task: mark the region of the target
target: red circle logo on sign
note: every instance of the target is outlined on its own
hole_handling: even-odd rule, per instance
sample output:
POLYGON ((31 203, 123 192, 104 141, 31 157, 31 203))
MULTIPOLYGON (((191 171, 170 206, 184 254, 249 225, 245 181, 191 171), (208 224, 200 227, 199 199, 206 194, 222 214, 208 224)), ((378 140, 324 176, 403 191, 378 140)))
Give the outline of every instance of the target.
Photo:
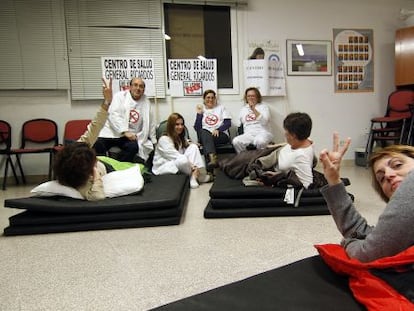
POLYGON ((139 112, 137 110, 133 109, 131 110, 130 111, 130 123, 137 123, 139 121, 140 117, 139 112))
POLYGON ((207 114, 205 117, 205 121, 207 125, 212 126, 216 125, 218 123, 219 119, 217 115, 211 114, 207 114))
POLYGON ((256 119, 256 115, 252 112, 250 113, 248 113, 245 118, 245 119, 247 122, 250 121, 255 121, 256 119))

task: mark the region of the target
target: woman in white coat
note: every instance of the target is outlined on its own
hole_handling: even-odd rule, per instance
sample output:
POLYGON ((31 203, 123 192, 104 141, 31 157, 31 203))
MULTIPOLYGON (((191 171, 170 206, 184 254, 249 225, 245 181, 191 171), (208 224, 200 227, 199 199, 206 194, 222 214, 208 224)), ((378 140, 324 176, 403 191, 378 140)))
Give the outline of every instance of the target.
POLYGON ((167 121, 166 133, 159 138, 155 151, 152 170, 155 175, 183 173, 191 176, 190 183, 190 188, 197 188, 201 182, 202 183, 213 181, 213 176, 207 173, 204 160, 197 145, 188 141, 185 136, 185 128, 184 119, 179 113, 172 113, 169 117, 167 121))

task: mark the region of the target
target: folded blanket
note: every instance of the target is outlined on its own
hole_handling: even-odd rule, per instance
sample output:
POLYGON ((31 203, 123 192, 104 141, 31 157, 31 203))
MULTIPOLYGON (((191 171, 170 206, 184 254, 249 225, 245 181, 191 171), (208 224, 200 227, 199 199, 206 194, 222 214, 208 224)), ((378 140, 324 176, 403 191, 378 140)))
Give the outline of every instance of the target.
POLYGON ((381 258, 371 262, 363 263, 355 259, 349 257, 342 246, 334 244, 327 244, 315 246, 323 259, 335 272, 349 276, 349 285, 355 297, 358 301, 366 306, 368 310, 395 311, 414 310, 414 273, 413 269, 414 259, 414 246, 394 256, 381 258))

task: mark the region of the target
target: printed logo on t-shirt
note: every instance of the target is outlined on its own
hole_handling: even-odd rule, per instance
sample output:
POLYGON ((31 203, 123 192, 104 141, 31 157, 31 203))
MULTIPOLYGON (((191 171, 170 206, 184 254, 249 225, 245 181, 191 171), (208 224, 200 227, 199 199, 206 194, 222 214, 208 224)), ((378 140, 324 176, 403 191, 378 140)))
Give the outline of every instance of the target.
POLYGON ((204 120, 207 125, 209 126, 213 126, 217 124, 219 120, 218 116, 214 114, 208 113, 210 114, 205 115, 205 116, 204 120))
POLYGON ((129 122, 132 124, 138 123, 140 118, 140 115, 138 111, 134 109, 131 109, 130 112, 129 122))
POLYGON ((253 121, 257 120, 256 119, 256 117, 255 113, 251 112, 247 114, 245 118, 246 122, 253 121))

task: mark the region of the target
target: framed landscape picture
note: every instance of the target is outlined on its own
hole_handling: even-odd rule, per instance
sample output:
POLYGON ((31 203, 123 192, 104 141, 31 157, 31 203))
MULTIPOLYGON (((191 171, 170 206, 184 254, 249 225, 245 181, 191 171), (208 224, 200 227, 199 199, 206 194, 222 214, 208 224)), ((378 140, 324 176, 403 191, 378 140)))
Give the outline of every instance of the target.
POLYGON ((308 76, 328 76, 332 75, 332 41, 326 40, 294 40, 288 39, 286 43, 287 61, 287 75, 308 76))

